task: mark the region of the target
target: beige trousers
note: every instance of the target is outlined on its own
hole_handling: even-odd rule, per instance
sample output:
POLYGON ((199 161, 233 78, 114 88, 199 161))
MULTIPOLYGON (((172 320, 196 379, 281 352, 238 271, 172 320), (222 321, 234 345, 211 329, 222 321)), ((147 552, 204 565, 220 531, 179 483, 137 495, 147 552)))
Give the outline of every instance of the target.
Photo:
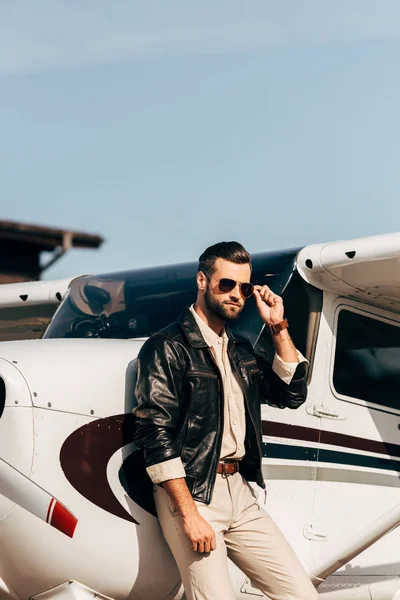
POLYGON ((210 505, 196 502, 200 513, 212 526, 216 534, 217 549, 207 554, 194 552, 182 528, 181 517, 174 508, 172 501, 161 486, 154 485, 154 495, 160 523, 166 540, 174 556, 181 575, 186 595, 188 600, 235 600, 235 595, 228 571, 228 557, 250 578, 253 584, 271 600, 314 600, 319 596, 294 552, 273 520, 258 504, 255 492, 240 473, 230 476, 217 475, 212 501, 210 505))

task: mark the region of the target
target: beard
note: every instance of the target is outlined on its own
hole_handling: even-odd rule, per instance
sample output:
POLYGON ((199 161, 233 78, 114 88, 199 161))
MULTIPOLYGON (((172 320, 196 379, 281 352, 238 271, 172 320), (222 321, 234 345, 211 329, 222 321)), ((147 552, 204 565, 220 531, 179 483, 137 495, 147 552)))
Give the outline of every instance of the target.
POLYGON ((236 320, 242 311, 244 307, 244 303, 235 313, 230 312, 229 306, 225 305, 224 302, 220 303, 213 297, 208 286, 207 287, 204 293, 204 297, 205 303, 207 307, 213 314, 221 319, 226 320, 236 320))

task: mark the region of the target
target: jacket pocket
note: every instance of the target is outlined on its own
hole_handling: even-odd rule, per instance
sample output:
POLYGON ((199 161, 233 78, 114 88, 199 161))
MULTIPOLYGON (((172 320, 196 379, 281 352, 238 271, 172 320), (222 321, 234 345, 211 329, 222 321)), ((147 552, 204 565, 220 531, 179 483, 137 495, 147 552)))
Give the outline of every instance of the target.
POLYGON ((205 369, 203 370, 197 368, 194 370, 189 370, 187 374, 189 378, 191 376, 198 377, 205 377, 218 380, 218 375, 215 373, 211 371, 205 369))
POLYGON ((242 361, 239 366, 242 376, 248 381, 249 385, 256 384, 260 381, 261 377, 261 371, 255 358, 250 360, 242 361))

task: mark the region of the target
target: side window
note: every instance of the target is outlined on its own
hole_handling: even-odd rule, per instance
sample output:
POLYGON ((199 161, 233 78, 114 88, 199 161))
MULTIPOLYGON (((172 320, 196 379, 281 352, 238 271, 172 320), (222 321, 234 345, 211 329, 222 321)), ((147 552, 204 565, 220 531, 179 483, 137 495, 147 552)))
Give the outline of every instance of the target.
POLYGON ((340 394, 393 408, 400 409, 400 327, 360 314, 347 310, 341 310, 339 314, 333 378, 334 389, 340 394))
POLYGON ((14 307, 0 307, 0 341, 35 339, 41 338, 59 305, 59 304, 48 304, 39 305, 25 305, 14 307))

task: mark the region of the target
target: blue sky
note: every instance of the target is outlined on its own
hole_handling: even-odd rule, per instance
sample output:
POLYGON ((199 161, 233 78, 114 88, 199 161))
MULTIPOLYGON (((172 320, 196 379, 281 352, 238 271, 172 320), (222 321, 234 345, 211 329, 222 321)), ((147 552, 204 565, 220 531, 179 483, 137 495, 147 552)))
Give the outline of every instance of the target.
POLYGON ((395 0, 303 0, 257 1, 121 1, 0 0, 0 217, 101 233, 108 240, 100 251, 73 251, 48 271, 47 279, 89 272, 103 272, 196 259, 205 246, 223 239, 239 239, 251 252, 398 231, 400 221, 400 183, 399 152, 400 128, 400 4, 395 0))

